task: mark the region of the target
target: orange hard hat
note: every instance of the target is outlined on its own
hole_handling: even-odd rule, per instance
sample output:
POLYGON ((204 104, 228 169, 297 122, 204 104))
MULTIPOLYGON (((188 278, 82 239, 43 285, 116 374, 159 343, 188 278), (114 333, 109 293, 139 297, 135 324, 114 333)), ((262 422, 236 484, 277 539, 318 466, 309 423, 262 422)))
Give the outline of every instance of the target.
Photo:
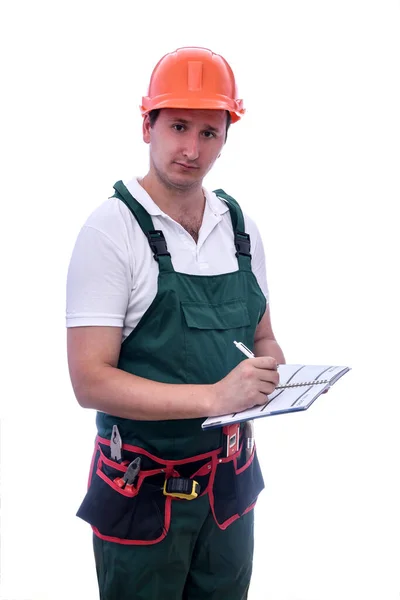
POLYGON ((243 101, 237 98, 237 89, 232 69, 224 58, 208 49, 199 47, 184 47, 165 55, 158 63, 152 73, 148 90, 148 95, 142 98, 141 112, 143 116, 154 109, 169 108, 204 109, 216 109, 229 111, 233 123, 239 120, 245 112, 243 101))

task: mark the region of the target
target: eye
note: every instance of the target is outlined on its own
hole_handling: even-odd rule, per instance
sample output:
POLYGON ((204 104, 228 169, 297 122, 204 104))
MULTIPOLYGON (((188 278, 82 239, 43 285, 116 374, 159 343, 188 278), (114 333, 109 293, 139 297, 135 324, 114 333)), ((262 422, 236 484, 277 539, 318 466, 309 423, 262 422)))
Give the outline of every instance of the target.
POLYGON ((211 131, 207 130, 208 131, 204 131, 203 134, 206 138, 210 139, 211 138, 216 137, 215 133, 211 131))
POLYGON ((177 123, 172 126, 172 128, 179 132, 183 131, 185 130, 185 126, 182 124, 177 123))

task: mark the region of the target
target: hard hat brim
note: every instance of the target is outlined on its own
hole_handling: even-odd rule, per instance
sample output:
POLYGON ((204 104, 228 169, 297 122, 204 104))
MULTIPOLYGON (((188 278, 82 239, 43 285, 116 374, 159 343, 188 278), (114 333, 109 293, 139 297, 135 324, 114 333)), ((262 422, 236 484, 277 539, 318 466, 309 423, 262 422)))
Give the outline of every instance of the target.
POLYGON ((165 108, 173 108, 207 110, 225 110, 230 113, 232 123, 236 122, 245 114, 245 110, 242 106, 242 100, 231 100, 225 96, 210 98, 202 98, 198 97, 177 99, 176 97, 169 97, 165 96, 156 98, 143 97, 140 108, 142 116, 153 110, 165 108))

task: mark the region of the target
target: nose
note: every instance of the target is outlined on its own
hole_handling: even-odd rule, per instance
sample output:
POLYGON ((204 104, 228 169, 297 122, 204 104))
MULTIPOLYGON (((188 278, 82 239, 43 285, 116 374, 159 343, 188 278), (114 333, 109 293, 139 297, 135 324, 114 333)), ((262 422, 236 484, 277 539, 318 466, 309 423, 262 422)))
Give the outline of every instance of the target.
POLYGON ((185 136, 185 145, 183 151, 183 155, 190 161, 196 160, 199 156, 199 142, 197 133, 193 132, 185 136))

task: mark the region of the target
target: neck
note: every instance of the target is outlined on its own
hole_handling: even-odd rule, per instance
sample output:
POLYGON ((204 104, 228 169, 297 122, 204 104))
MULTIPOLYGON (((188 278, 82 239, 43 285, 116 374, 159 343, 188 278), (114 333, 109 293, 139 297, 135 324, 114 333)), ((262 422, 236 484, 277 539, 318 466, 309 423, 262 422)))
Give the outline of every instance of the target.
POLYGON ((201 183, 188 188, 181 189, 166 185, 150 172, 139 181, 141 185, 163 212, 174 218, 177 214, 188 213, 195 215, 202 215, 204 210, 205 198, 202 188, 201 183))

